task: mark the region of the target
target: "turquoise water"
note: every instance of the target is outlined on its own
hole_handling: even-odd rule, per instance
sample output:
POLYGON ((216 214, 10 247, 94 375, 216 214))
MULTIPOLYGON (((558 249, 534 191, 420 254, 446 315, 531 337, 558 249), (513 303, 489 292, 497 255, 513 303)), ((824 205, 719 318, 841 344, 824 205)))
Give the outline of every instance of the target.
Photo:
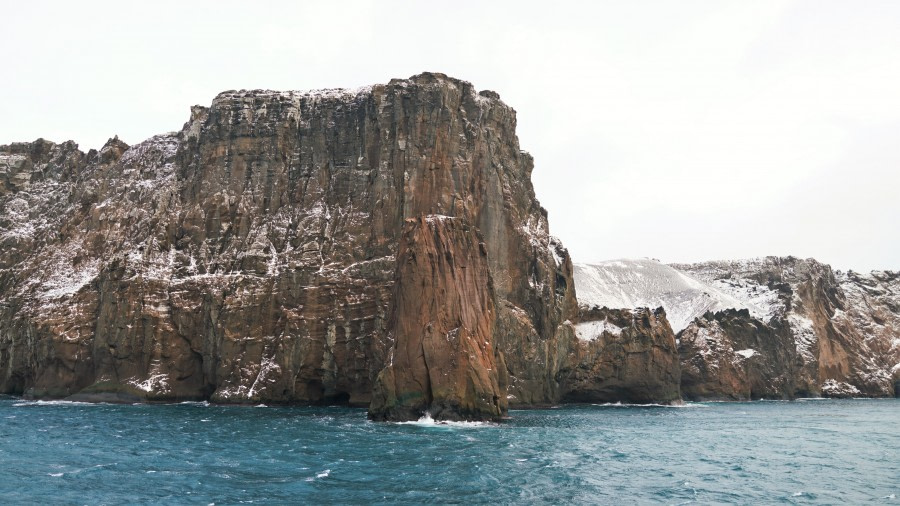
POLYGON ((197 403, 173 405, 97 405, 28 401, 0 399, 0 503, 119 504, 123 503, 270 504, 295 503, 409 503, 452 502, 475 503, 702 503, 897 503, 900 496, 900 400, 821 400, 774 402, 689 404, 685 407, 585 406, 511 412, 511 420, 501 425, 376 424, 366 421, 365 410, 344 408, 228 407, 197 403))

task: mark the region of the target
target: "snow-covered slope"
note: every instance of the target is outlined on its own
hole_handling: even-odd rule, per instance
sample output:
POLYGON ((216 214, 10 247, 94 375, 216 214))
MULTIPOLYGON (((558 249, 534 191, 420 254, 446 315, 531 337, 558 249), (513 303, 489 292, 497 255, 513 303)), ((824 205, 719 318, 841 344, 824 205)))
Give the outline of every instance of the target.
POLYGON ((729 308, 747 309, 756 316, 764 316, 764 312, 754 305, 745 303, 721 290, 700 281, 672 267, 650 259, 624 259, 603 262, 596 264, 574 264, 574 276, 579 304, 585 306, 605 306, 610 308, 663 307, 675 333, 683 329, 696 317, 701 316, 708 311, 717 311, 729 308))

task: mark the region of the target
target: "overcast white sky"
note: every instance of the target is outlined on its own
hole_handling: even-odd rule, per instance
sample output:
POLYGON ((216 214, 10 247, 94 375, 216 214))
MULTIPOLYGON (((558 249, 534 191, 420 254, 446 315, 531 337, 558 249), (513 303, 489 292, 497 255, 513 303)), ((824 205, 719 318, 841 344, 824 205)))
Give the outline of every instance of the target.
POLYGON ((245 88, 296 89, 361 86, 430 70, 471 81, 479 89, 492 89, 518 111, 520 142, 535 158, 534 184, 539 198, 550 214, 551 233, 562 238, 577 262, 648 256, 671 262, 790 254, 821 259, 839 269, 900 269, 900 1, 711 1, 471 2, 190 2, 12 2, 4 4, 0 93, 0 143, 44 137, 58 142, 73 138, 83 149, 98 148, 115 133, 129 144, 182 126, 193 104, 208 105, 218 91, 245 88))

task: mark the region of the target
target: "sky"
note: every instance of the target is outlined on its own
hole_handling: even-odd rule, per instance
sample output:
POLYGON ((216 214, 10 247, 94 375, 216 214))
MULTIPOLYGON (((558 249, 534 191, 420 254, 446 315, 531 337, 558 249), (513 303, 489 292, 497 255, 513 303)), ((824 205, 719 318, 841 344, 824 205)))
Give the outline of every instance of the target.
POLYGON ((900 1, 740 1, 431 2, 345 1, 310 2, 11 2, 4 5, 4 28, 0 32, 0 143, 46 138, 54 141, 75 140, 83 150, 100 147, 115 134, 131 145, 155 134, 181 129, 193 104, 208 105, 218 92, 231 89, 306 89, 363 86, 428 71, 442 72, 496 92, 517 111, 519 143, 536 158, 533 180, 537 196, 549 213, 551 233, 561 238, 576 262, 645 257, 675 262, 781 255, 812 257, 843 270, 900 269, 900 1))

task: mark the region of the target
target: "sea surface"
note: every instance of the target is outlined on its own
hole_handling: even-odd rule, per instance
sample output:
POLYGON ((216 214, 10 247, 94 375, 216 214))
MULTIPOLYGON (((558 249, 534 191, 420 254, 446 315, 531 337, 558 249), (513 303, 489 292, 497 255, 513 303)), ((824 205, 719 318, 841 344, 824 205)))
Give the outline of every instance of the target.
POLYGON ((367 422, 365 410, 336 407, 231 407, 192 403, 165 405, 115 405, 30 401, 0 398, 0 504, 322 504, 440 503, 563 504, 684 504, 737 503, 838 504, 897 503, 900 496, 900 400, 802 400, 790 402, 689 403, 682 407, 602 405, 570 406, 556 409, 512 411, 510 420, 502 424, 437 424, 428 420, 400 425, 367 422))

